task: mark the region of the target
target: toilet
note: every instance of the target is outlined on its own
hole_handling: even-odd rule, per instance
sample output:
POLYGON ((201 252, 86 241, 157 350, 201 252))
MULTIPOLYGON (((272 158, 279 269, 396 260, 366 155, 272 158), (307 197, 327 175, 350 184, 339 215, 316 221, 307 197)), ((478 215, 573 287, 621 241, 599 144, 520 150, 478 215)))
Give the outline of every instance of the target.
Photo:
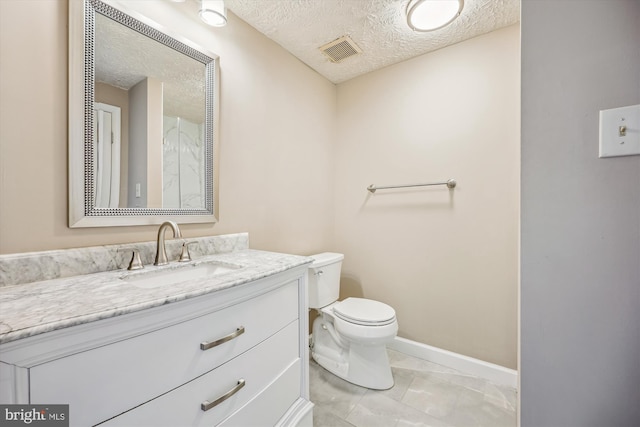
POLYGON ((313 321, 311 347, 311 355, 318 364, 335 375, 357 385, 372 389, 382 390, 391 388, 394 383, 385 345, 394 340, 398 330, 398 325, 393 308, 381 302, 360 298, 349 298, 338 302, 340 283, 340 272, 344 255, 328 252, 310 256, 314 259, 308 270, 309 307, 318 311, 319 316, 313 321))

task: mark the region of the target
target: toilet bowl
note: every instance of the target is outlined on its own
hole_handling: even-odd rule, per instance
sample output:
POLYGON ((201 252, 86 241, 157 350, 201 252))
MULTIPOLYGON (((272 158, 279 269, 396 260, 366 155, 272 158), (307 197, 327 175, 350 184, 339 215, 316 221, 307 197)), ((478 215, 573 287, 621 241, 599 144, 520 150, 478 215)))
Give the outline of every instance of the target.
POLYGON ((318 310, 319 316, 314 321, 312 330, 311 355, 319 365, 336 375, 354 384, 368 388, 381 390, 391 388, 394 383, 385 345, 393 340, 397 334, 398 326, 394 309, 382 302, 361 298, 348 298, 343 301, 338 301, 340 273, 343 255, 334 253, 324 253, 312 256, 314 262, 310 265, 308 273, 309 285, 309 307, 318 310))

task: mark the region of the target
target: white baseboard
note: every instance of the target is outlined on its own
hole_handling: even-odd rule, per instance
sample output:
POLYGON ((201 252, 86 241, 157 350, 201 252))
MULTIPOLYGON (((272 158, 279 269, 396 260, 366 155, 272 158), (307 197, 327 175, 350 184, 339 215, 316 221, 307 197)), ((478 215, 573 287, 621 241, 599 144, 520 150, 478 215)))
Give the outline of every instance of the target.
POLYGON ((399 337, 396 337, 394 341, 386 346, 389 348, 414 357, 455 369, 464 373, 483 378, 496 384, 506 385, 510 387, 517 388, 518 372, 514 370, 449 351, 399 337))

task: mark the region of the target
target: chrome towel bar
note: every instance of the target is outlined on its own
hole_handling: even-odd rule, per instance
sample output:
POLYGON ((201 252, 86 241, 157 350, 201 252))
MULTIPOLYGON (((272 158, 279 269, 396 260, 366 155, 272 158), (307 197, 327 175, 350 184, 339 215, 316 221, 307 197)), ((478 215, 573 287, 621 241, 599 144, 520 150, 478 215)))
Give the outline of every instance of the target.
POLYGON ((435 185, 446 185, 450 189, 454 189, 457 183, 454 179, 450 179, 445 182, 430 183, 416 184, 398 185, 384 186, 378 186, 371 184, 367 189, 369 192, 374 193, 378 190, 383 189, 404 188, 409 187, 434 186, 435 185))

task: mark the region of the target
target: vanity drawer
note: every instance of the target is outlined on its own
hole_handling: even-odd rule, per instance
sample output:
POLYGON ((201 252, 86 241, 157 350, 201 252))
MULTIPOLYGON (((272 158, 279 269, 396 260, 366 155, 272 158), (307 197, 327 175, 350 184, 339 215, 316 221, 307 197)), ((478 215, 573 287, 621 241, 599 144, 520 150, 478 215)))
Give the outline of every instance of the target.
MULTIPOLYGON (((217 367, 253 347, 298 318, 298 281, 295 280, 264 294, 221 310, 162 329, 46 363, 30 368, 30 403, 70 404, 70 425, 86 426, 108 419, 169 391, 217 367), (214 341, 233 334, 242 326, 245 332, 207 350, 201 350, 201 343, 214 341), (108 404, 95 396, 107 396, 108 404)), ((298 349, 298 336, 292 341, 298 349)))
MULTIPOLYGON (((287 393, 281 397, 290 400, 282 414, 299 397, 300 369, 300 359, 298 353, 298 321, 290 323, 287 327, 249 351, 235 358, 216 369, 162 396, 106 422, 101 426, 153 426, 165 426, 169 427, 186 426, 217 425, 251 401, 277 379, 282 378, 283 373, 289 373, 284 381, 289 389, 292 384, 289 377, 298 379, 293 388, 294 393, 287 393), (244 385, 234 394, 214 407, 206 411, 201 408, 203 402, 215 400, 236 387, 240 380, 244 380, 244 385)), ((261 411, 256 411, 260 416, 262 426, 271 425, 262 418, 261 411)), ((274 418, 273 410, 268 412, 274 418)), ((277 398, 272 394, 275 403, 277 398)))
POLYGON ((282 373, 278 377, 272 384, 257 395, 250 402, 220 424, 219 427, 256 427, 275 426, 282 417, 296 401, 300 396, 301 364, 301 358, 292 364, 282 373))

